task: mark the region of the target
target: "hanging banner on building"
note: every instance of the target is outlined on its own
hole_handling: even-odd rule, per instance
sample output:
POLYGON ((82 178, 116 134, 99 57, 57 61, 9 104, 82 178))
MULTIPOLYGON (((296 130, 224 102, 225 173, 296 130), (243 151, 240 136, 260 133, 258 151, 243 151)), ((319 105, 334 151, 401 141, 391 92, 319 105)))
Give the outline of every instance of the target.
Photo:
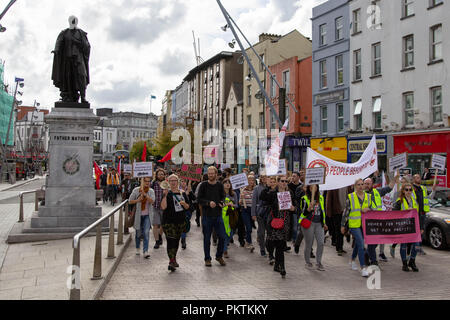
POLYGON ((442 170, 445 170, 446 168, 446 158, 447 157, 436 154, 433 154, 432 156, 431 167, 434 168, 442 170))
POLYGON ((277 194, 279 205, 279 210, 288 210, 290 209, 292 205, 292 201, 291 197, 290 192, 278 192, 277 194))
POLYGON ((152 177, 153 162, 135 162, 133 166, 133 177, 141 178, 146 177, 152 177))
POLYGON ((191 165, 183 164, 181 168, 180 178, 183 179, 200 182, 202 177, 202 173, 203 165, 201 164, 195 164, 191 165))
POLYGON ((389 172, 394 172, 397 170, 408 167, 407 166, 407 153, 403 153, 403 154, 398 155, 389 159, 389 172))
POLYGON ((309 168, 305 170, 305 185, 313 185, 315 184, 320 185, 325 183, 325 173, 326 171, 325 167, 317 167, 315 168, 309 168))
POLYGON ((281 150, 282 149, 285 136, 289 119, 287 118, 278 136, 273 142, 270 148, 266 154, 264 164, 265 162, 265 172, 267 176, 273 176, 278 174, 280 161, 279 161, 281 150))
POLYGON ((232 189, 234 190, 246 187, 247 185, 248 187, 248 179, 246 174, 245 173, 241 173, 236 175, 230 176, 230 181, 232 185, 232 189))
POLYGON ((338 189, 352 185, 355 183, 356 179, 368 177, 378 169, 378 159, 377 154, 376 139, 374 134, 371 141, 359 160, 355 163, 351 163, 351 164, 339 162, 328 158, 320 154, 309 148, 307 152, 306 167, 309 168, 324 167, 325 169, 326 180, 324 184, 320 185, 320 190, 329 190, 338 189))
POLYGON ((414 210, 398 211, 370 211, 362 214, 362 223, 364 235, 364 242, 367 244, 380 244, 403 243, 412 243, 421 242, 421 238, 419 222, 417 210, 413 209, 414 210))

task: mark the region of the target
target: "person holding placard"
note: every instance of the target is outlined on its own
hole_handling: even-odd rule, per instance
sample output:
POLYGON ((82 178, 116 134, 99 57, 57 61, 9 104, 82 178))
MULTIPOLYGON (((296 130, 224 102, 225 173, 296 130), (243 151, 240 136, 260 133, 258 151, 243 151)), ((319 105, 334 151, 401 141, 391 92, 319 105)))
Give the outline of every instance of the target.
MULTIPOLYGON (((258 186, 254 190, 252 198, 252 204, 251 211, 252 219, 256 219, 258 225, 257 232, 257 240, 260 248, 260 252, 261 256, 266 257, 267 242, 266 236, 267 216, 269 211, 268 208, 268 204, 260 198, 262 192, 266 187, 266 182, 270 181, 265 175, 261 175, 260 180, 258 186)), ((272 256, 268 258, 273 258, 272 256)))
POLYGON ((358 270, 355 262, 356 256, 358 256, 361 268, 361 275, 368 278, 369 274, 365 262, 365 254, 361 214, 371 210, 371 198, 364 190, 364 183, 362 179, 357 179, 354 185, 354 192, 348 195, 348 198, 346 204, 346 208, 341 223, 341 233, 346 234, 347 223, 350 233, 355 237, 355 246, 352 255, 351 266, 352 270, 358 270))
POLYGON ((154 214, 152 219, 153 233, 155 241, 154 249, 158 249, 163 244, 162 233, 163 235, 163 230, 161 227, 162 212, 161 203, 163 195, 163 190, 160 185, 165 180, 166 176, 165 170, 161 168, 158 168, 155 173, 155 176, 151 186, 155 193, 155 201, 153 205, 154 209, 154 214))
POLYGON ((326 215, 323 196, 320 195, 318 185, 308 185, 306 188, 306 194, 302 198, 300 204, 302 213, 298 222, 300 223, 303 234, 305 238, 305 243, 304 256, 307 268, 312 268, 313 266, 310 260, 310 255, 314 239, 315 237, 317 243, 316 258, 316 264, 317 270, 321 271, 325 270, 322 264, 322 256, 324 245, 325 231, 328 230, 325 219, 326 215))
POLYGON ((237 194, 233 189, 229 178, 225 178, 222 182, 225 193, 224 205, 222 209, 222 216, 226 235, 224 245, 224 251, 223 255, 225 258, 229 258, 228 251, 228 246, 234 234, 234 230, 237 226, 238 220, 238 198, 237 194))
POLYGON ((183 251, 187 247, 186 240, 187 233, 191 230, 190 229, 191 222, 190 221, 192 217, 193 203, 196 199, 194 194, 192 191, 192 182, 190 179, 189 183, 184 179, 182 179, 180 185, 180 191, 185 193, 187 195, 187 199, 186 199, 189 205, 189 210, 185 210, 186 216, 186 224, 185 229, 181 236, 181 241, 183 251))
MULTIPOLYGON (((429 200, 427 188, 421 185, 422 181, 421 177, 418 173, 413 176, 413 191, 412 195, 414 199, 417 203, 419 207, 418 211, 420 227, 422 235, 424 232, 424 224, 425 216, 430 210, 429 200)), ((425 255, 422 246, 421 242, 417 244, 416 249, 420 254, 425 255)))
MULTIPOLYGON (((284 279, 286 273, 284 259, 284 252, 286 248, 286 243, 291 237, 292 228, 291 221, 291 216, 295 209, 291 201, 289 209, 280 210, 279 193, 287 192, 291 193, 287 185, 288 181, 286 176, 278 176, 278 186, 276 177, 269 177, 269 186, 262 191, 260 198, 270 204, 271 211, 268 216, 267 227, 267 234, 269 255, 275 251, 275 261, 271 260, 271 264, 274 264, 274 271, 279 272, 284 279)), ((292 200, 293 196, 294 195, 290 194, 292 200)))
POLYGON ((166 236, 167 248, 167 252, 169 259, 169 263, 168 270, 175 271, 179 265, 176 260, 176 257, 179 246, 181 235, 185 229, 186 223, 186 212, 189 208, 188 197, 185 192, 181 192, 179 188, 179 179, 177 175, 173 174, 168 177, 168 181, 171 189, 164 189, 163 193, 163 197, 161 201, 161 209, 163 210, 162 221, 162 227, 166 236))
POLYGON ((246 238, 245 248, 251 250, 252 253, 254 249, 252 242, 252 235, 251 237, 252 229, 252 218, 255 222, 256 216, 252 217, 252 199, 254 191, 256 184, 256 179, 254 175, 248 175, 248 181, 249 185, 247 187, 243 188, 240 197, 239 203, 241 207, 241 212, 243 221, 245 226, 246 238))
MULTIPOLYGON (((401 188, 400 195, 395 204, 393 209, 397 211, 400 210, 406 210, 415 209, 419 212, 419 206, 413 195, 413 186, 409 183, 404 183, 401 188)), ((400 246, 400 253, 403 265, 402 270, 408 273, 410 267, 414 272, 418 272, 419 270, 415 264, 415 260, 417 253, 416 247, 419 243, 411 243, 411 252, 410 257, 408 263, 407 254, 407 250, 408 244, 403 242, 400 246)), ((423 230, 420 231, 423 232, 423 230)))
POLYGON ((150 220, 150 216, 153 211, 152 205, 155 200, 155 195, 154 190, 150 188, 150 183, 151 179, 148 177, 141 179, 141 186, 134 188, 130 196, 129 201, 129 205, 136 205, 135 211, 134 222, 134 228, 136 231, 135 237, 136 247, 136 255, 140 255, 140 247, 141 235, 143 238, 143 250, 144 258, 148 259, 150 256, 148 252, 149 238, 149 231, 151 227, 150 220))

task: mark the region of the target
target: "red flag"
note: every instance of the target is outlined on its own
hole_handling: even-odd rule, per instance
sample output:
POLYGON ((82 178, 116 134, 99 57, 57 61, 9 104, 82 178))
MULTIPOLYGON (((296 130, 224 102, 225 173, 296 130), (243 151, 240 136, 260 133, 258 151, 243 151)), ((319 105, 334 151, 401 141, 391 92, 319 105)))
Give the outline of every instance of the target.
POLYGON ((163 163, 161 162, 166 162, 172 159, 172 152, 174 148, 174 146, 162 159, 157 162, 163 163))
POLYGON ((146 161, 147 149, 146 143, 145 141, 143 152, 141 157, 141 161, 145 162, 146 161))
POLYGON ((99 189, 100 189, 100 177, 103 173, 101 169, 94 160, 94 168, 96 179, 96 188, 99 189))

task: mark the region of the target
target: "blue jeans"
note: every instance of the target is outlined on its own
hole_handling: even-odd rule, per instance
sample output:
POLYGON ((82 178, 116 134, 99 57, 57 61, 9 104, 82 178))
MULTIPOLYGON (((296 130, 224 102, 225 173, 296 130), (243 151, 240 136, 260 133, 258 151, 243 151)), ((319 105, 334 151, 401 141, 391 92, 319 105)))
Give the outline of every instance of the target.
POLYGON ((372 263, 377 262, 376 251, 377 244, 371 244, 373 245, 368 245, 367 251, 369 255, 370 261, 372 263))
POLYGON ((223 220, 221 216, 215 217, 210 217, 202 216, 202 229, 204 237, 204 248, 205 260, 211 260, 210 251, 211 238, 212 230, 214 229, 218 237, 218 243, 217 247, 216 258, 222 257, 224 249, 224 243, 226 235, 223 220))
MULTIPOLYGON (((400 245, 400 253, 402 261, 406 261, 407 259, 406 250, 407 252, 407 243, 403 243, 401 244, 400 245)), ((420 245, 420 242, 416 243, 411 243, 411 252, 410 257, 411 259, 415 259, 417 254, 416 247, 420 245)))
POLYGON ((143 250, 144 252, 148 252, 149 237, 149 231, 151 227, 149 214, 144 216, 141 216, 140 228, 141 229, 136 231, 135 239, 136 243, 136 249, 140 249, 140 238, 142 234, 144 238, 143 241, 143 250))
POLYGON ((297 230, 298 226, 298 216, 295 212, 293 215, 294 223, 292 229, 292 241, 294 241, 295 242, 297 238, 298 228, 297 230))
MULTIPOLYGON (((188 211, 186 213, 187 218, 188 217, 189 223, 190 225, 190 221, 192 216, 192 212, 188 211)), ((184 232, 183 232, 181 236, 181 239, 186 239, 186 234, 188 233, 184 232)))
POLYGON ((232 229, 230 232, 230 236, 227 235, 225 231, 224 247, 224 251, 227 251, 228 247, 229 244, 231 239, 233 238, 234 232, 232 229))
POLYGON ((364 255, 365 255, 364 245, 364 241, 361 229, 359 228, 349 228, 350 232, 355 238, 355 246, 352 255, 352 260, 354 260, 358 254, 358 256, 360 264, 361 267, 365 266, 365 259, 364 255))
POLYGON ((243 208, 242 211, 242 218, 245 226, 246 232, 246 241, 247 243, 252 244, 252 239, 251 235, 252 231, 252 224, 251 219, 252 221, 251 214, 251 207, 247 207, 247 209, 243 208))

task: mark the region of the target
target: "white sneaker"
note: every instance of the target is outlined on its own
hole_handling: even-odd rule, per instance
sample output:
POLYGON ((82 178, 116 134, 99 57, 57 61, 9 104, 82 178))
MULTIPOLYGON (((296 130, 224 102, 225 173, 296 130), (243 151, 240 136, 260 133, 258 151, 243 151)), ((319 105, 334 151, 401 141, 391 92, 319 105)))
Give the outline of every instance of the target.
POLYGON ((351 269, 355 271, 359 270, 358 269, 358 267, 355 261, 351 261, 351 269))
POLYGON ((140 255, 140 249, 138 248, 136 248, 136 255, 140 255))
POLYGON ((366 267, 364 267, 361 272, 361 276, 364 277, 368 277, 369 275, 369 274, 366 267))

